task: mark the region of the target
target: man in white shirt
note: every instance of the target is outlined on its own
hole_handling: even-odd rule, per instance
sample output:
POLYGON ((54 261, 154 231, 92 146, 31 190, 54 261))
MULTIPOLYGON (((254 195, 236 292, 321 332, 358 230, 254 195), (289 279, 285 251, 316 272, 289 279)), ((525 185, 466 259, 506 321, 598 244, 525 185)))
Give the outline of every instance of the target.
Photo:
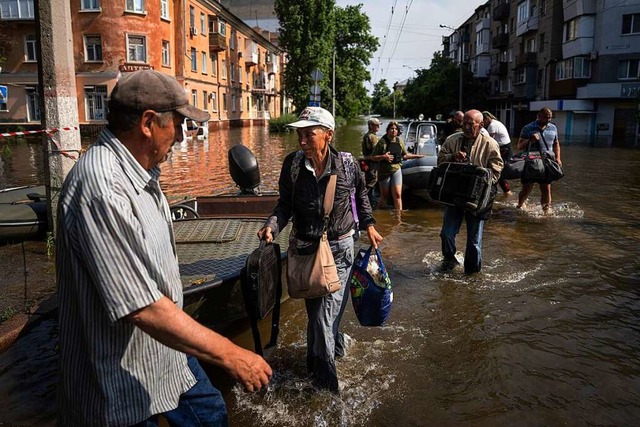
MULTIPOLYGON (((507 129, 504 124, 497 120, 493 114, 487 111, 483 111, 483 121, 484 127, 492 138, 494 138, 498 143, 500 150, 500 154, 504 163, 513 155, 510 138, 507 129)), ((511 195, 510 186, 508 181, 500 178, 498 182, 505 195, 511 195)))

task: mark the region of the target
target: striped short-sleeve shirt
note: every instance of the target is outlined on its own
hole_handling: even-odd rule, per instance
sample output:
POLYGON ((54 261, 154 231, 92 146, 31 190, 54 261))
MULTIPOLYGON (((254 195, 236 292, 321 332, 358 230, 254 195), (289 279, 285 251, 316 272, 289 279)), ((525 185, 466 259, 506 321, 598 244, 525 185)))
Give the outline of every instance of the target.
POLYGON ((97 141, 80 159, 66 178, 60 195, 57 220, 56 259, 59 305, 60 360, 59 365, 59 425, 95 425, 126 426, 177 407, 179 396, 196 384, 187 364, 186 355, 163 345, 123 318, 132 312, 147 306, 165 296, 182 308, 183 299, 169 206, 159 186, 159 168, 146 171, 118 139, 107 129, 102 132, 97 141))

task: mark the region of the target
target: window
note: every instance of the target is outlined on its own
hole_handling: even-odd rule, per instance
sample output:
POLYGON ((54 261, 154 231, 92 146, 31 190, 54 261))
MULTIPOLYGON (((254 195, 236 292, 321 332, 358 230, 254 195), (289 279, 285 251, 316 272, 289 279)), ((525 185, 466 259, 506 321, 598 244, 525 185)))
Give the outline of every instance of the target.
POLYGON ((208 65, 207 55, 205 51, 204 51, 202 52, 201 53, 202 72, 203 74, 207 74, 207 63, 208 65))
POLYGON ((0 18, 5 19, 34 19, 34 0, 0 0, 0 18))
POLYGON ((591 78, 590 71, 590 61, 585 57, 574 57, 574 78, 591 78))
POLYGON ((514 73, 514 84, 521 84, 526 82, 526 71, 524 67, 522 68, 516 69, 514 73))
POLYGON ((526 1, 519 4, 518 3, 517 12, 517 23, 521 23, 528 20, 529 18, 529 8, 528 1, 526 1))
POLYGON ((97 35, 90 36, 88 35, 84 37, 85 43, 85 62, 101 62, 102 60, 101 36, 97 35))
POLYGON ((81 11, 99 11, 100 9, 100 1, 98 0, 82 0, 81 3, 81 11))
POLYGON ((171 65, 170 56, 170 42, 163 39, 162 44, 162 65, 165 66, 169 66, 171 65))
POLYGON ((162 19, 168 20, 170 19, 169 12, 169 7, 168 0, 160 0, 160 14, 162 19))
POLYGON ((618 79, 624 80, 625 79, 636 79, 640 78, 640 69, 639 65, 640 61, 639 59, 633 59, 631 60, 625 60, 619 62, 618 71, 618 79))
POLYGON ((192 47, 191 50, 191 71, 196 72, 197 72, 197 53, 196 48, 192 47))
POLYGON ((229 42, 229 47, 231 50, 235 50, 236 31, 232 30, 231 35, 229 42))
POLYGON ((524 51, 525 53, 536 52, 536 40, 535 36, 526 40, 525 45, 524 51))
POLYGON ((222 96, 223 104, 223 110, 226 111, 227 111, 228 107, 227 102, 227 94, 225 93, 223 93, 223 98, 222 96))
POLYGON ((146 62, 146 38, 143 36, 131 35, 127 35, 127 50, 128 54, 127 58, 129 62, 146 62))
POLYGON ((240 66, 238 66, 238 79, 239 83, 242 83, 242 67, 240 66))
POLYGON ((565 23, 564 34, 564 41, 570 41, 576 39, 578 36, 578 20, 577 18, 569 21, 565 23))
POLYGON ((39 95, 37 89, 33 87, 25 87, 26 94, 27 108, 27 121, 39 121, 41 120, 39 100, 39 95))
POLYGON ((208 95, 207 91, 203 91, 202 93, 203 97, 202 109, 205 111, 209 110, 208 109, 208 95))
POLYGON ((192 103, 193 106, 197 106, 197 101, 198 103, 197 96, 197 92, 195 89, 191 91, 192 103))
POLYGON ((36 36, 31 34, 25 36, 25 62, 35 62, 37 59, 36 36))
POLYGON ((221 78, 223 79, 227 79, 227 74, 226 61, 224 58, 221 62, 221 78))
POLYGON ((214 112, 218 111, 217 94, 214 92, 213 92, 209 95, 211 95, 211 108, 214 112))
POLYGON ((145 13, 145 0, 126 0, 126 5, 125 10, 128 12, 141 13, 145 13))
POLYGON ((98 85, 94 86, 84 86, 86 115, 88 120, 106 120, 107 92, 107 85, 98 85))
POLYGON ((236 96, 237 95, 233 94, 231 96, 231 110, 234 114, 236 111, 236 96))
POLYGON ((545 33, 540 33, 539 36, 538 51, 543 53, 545 41, 545 33))
POLYGON ((212 76, 217 76, 218 64, 217 53, 211 53, 211 72, 212 76))
POLYGON ((195 10, 193 6, 190 6, 189 9, 189 26, 190 28, 194 28, 195 26, 195 10))
POLYGON ((218 31, 221 35, 226 36, 226 25, 225 21, 221 20, 219 20, 218 25, 218 31))
POLYGON ((205 14, 201 13, 200 16, 200 31, 201 35, 205 35, 206 33, 206 23, 205 14))
POLYGON ((540 15, 545 15, 546 13, 546 0, 539 0, 540 10, 540 15))
POLYGON ((640 13, 631 14, 623 15, 622 34, 631 34, 640 33, 640 13))
POLYGON ((239 111, 242 112, 245 110, 243 108, 242 95, 239 100, 239 111))
POLYGON ((575 57, 564 60, 558 62, 556 66, 556 80, 563 80, 577 78, 590 78, 590 63, 586 57, 575 57))
POLYGON ((230 77, 232 82, 235 82, 236 76, 235 77, 235 72, 236 68, 235 68, 234 64, 230 64, 230 77))

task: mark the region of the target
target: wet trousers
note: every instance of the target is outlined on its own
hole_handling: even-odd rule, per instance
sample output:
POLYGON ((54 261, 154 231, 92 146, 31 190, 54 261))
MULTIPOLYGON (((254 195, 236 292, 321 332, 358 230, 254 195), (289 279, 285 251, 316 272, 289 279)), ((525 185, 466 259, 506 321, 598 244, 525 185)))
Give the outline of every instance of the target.
POLYGON ((460 229, 463 219, 466 221, 467 231, 467 239, 464 260, 464 270, 466 274, 472 274, 481 270, 482 253, 482 239, 484 223, 485 221, 461 209, 447 206, 444 211, 443 225, 440 235, 442 242, 442 251, 445 261, 455 259, 456 247, 455 239, 460 229))
POLYGON ((316 386, 333 391, 338 391, 338 381, 335 363, 335 355, 344 355, 344 339, 339 329, 340 322, 348 301, 349 292, 348 287, 348 281, 354 258, 354 239, 350 237, 330 242, 331 249, 336 263, 341 286, 340 290, 320 298, 305 299, 305 304, 308 318, 307 333, 307 368, 316 386))
MULTIPOLYGON (((191 389, 181 395, 177 408, 160 415, 167 420, 170 426, 195 426, 208 427, 228 426, 228 419, 225 402, 221 394, 211 383, 203 369, 196 358, 192 356, 187 356, 188 361, 188 365, 198 382, 191 389)), ((155 415, 150 418, 140 423, 134 425, 133 427, 158 427, 159 415, 155 415)))
MULTIPOLYGON (((505 163, 513 156, 512 146, 510 142, 509 144, 503 145, 499 147, 501 157, 505 163)), ((510 192, 510 185, 508 181, 501 178, 497 181, 504 193, 510 192)))

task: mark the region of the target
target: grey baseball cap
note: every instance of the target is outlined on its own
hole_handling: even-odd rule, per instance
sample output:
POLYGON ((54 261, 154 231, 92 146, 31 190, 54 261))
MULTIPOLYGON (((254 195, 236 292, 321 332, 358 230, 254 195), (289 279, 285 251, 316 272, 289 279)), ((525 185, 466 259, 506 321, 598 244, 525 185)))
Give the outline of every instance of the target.
POLYGON ((123 76, 117 83, 110 95, 109 109, 124 109, 135 112, 141 112, 149 110, 160 112, 176 111, 182 115, 197 122, 204 122, 210 120, 210 114, 190 104, 186 92, 174 77, 154 70, 139 70, 123 76))

